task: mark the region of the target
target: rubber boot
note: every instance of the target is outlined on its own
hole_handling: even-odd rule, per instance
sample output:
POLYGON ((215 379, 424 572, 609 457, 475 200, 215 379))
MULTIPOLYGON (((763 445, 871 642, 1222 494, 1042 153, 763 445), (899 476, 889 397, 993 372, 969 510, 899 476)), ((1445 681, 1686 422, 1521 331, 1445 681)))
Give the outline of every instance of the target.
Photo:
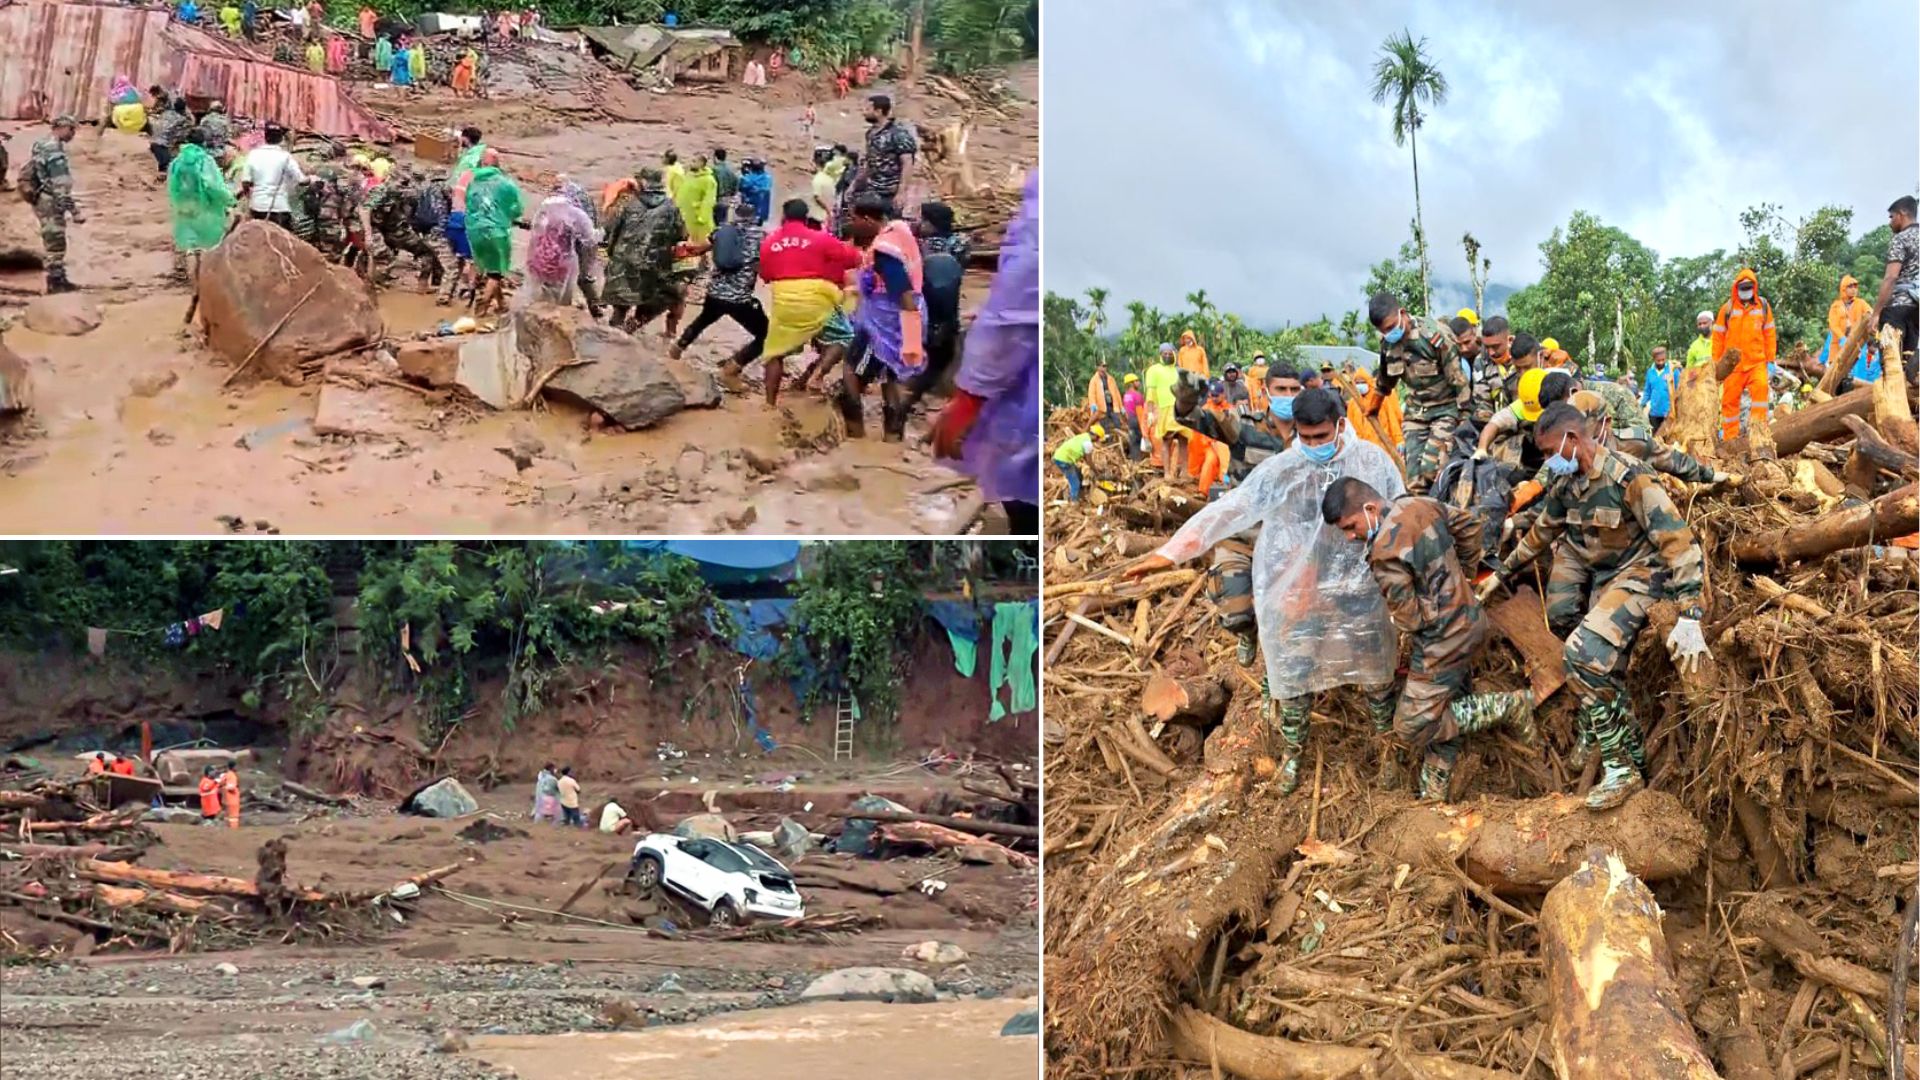
POLYGON ((1602 764, 1602 776, 1587 795, 1587 807, 1597 811, 1611 809, 1620 805, 1630 796, 1643 787, 1644 751, 1640 747, 1636 726, 1622 705, 1614 701, 1596 701, 1582 704, 1580 717, 1591 734, 1602 764))
POLYGON ((72 284, 68 279, 63 268, 49 269, 46 274, 46 291, 49 295, 77 291, 77 287, 72 284))
POLYGON ((1449 801, 1450 786, 1453 766, 1435 759, 1430 754, 1427 760, 1423 762, 1419 776, 1419 798, 1423 801, 1443 803, 1449 801))
POLYGON ((1535 725, 1533 696, 1529 689, 1471 694, 1456 700, 1451 706, 1460 732, 1464 735, 1477 735, 1504 728, 1512 733, 1517 740, 1529 746, 1534 745, 1538 737, 1535 725))
POLYGON ((1599 811, 1609 810, 1619 806, 1645 786, 1639 770, 1635 769, 1630 759, 1624 755, 1602 755, 1602 776, 1586 796, 1586 805, 1590 810, 1599 811))
POLYGON ((1253 665, 1257 658, 1257 641, 1250 635, 1237 635, 1236 659, 1241 666, 1249 667, 1253 665))
POLYGON ((1284 796, 1293 794, 1298 789, 1300 766, 1310 729, 1310 697, 1298 697, 1277 703, 1273 730, 1277 739, 1278 765, 1272 783, 1277 794, 1284 796))
POLYGON ((734 392, 745 394, 749 389, 741 377, 741 366, 731 359, 722 363, 715 373, 717 380, 727 389, 734 392))

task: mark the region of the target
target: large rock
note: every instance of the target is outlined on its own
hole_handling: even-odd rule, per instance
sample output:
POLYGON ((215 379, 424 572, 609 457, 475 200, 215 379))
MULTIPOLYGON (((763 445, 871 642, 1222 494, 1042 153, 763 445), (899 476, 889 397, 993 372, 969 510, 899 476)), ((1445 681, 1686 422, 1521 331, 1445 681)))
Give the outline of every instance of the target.
POLYGON ((737 834, 733 826, 722 815, 709 813, 689 816, 674 826, 673 834, 679 837, 691 839, 696 838, 715 839, 730 842, 737 840, 737 834))
MULTIPOLYGON (((847 820, 840 835, 835 840, 831 850, 844 854, 867 855, 872 848, 873 838, 879 824, 871 818, 853 818, 847 820)), ((855 810, 910 812, 906 807, 885 798, 868 793, 850 803, 850 809, 855 810)))
POLYGON ((13 418, 32 412, 34 403, 33 386, 30 369, 26 360, 0 341, 0 417, 13 418))
POLYGON ((536 304, 515 314, 519 350, 533 360, 535 370, 551 370, 578 360, 584 362, 561 370, 544 385, 545 395, 598 411, 623 428, 647 428, 688 407, 688 396, 669 364, 625 332, 596 324, 581 310, 548 304, 536 304))
POLYGON ((936 998, 935 984, 928 976, 911 970, 894 968, 856 967, 834 971, 818 978, 801 993, 802 1000, 834 1000, 877 1001, 897 1003, 932 1003, 936 998))
POLYGON ((84 293, 71 292, 37 297, 27 305, 23 321, 26 328, 39 333, 56 336, 80 336, 88 333, 102 325, 101 307, 84 293))
POLYGON ((1016 1014, 1006 1022, 1000 1032, 1002 1037, 1012 1037, 1039 1034, 1039 1009, 1028 1009, 1016 1014))
POLYGON ((455 818, 476 812, 479 808, 477 802, 455 778, 447 777, 417 792, 409 800, 408 806, 413 812, 426 816, 440 818, 455 818))
POLYGON ((369 287, 350 270, 330 263, 316 249, 285 230, 263 221, 244 221, 201 260, 199 311, 210 347, 236 364, 242 361, 292 309, 299 307, 261 352, 251 371, 259 376, 277 376, 304 361, 374 344, 384 336, 384 325, 369 287))
POLYGON ((804 856, 811 845, 811 835, 808 829, 796 822, 792 818, 783 816, 773 833, 772 840, 779 854, 789 859, 798 859, 804 856))

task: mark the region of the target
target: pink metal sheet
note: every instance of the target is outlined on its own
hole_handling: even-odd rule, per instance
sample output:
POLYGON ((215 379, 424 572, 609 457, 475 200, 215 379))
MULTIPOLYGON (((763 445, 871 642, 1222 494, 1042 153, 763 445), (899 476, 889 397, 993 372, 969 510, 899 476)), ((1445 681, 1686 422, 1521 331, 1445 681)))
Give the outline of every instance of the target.
POLYGON ((185 52, 178 85, 188 96, 220 99, 232 115, 276 122, 298 131, 315 132, 337 137, 381 141, 391 140, 391 128, 346 94, 338 79, 270 62, 193 49, 185 52))

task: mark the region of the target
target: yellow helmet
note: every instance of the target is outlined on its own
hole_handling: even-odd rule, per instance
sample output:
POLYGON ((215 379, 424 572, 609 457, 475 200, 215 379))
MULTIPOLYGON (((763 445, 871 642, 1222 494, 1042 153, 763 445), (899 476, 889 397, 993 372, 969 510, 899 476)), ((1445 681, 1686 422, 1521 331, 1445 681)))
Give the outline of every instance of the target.
POLYGON ((1550 352, 1559 349, 1560 346, 1556 339, 1549 337, 1542 340, 1538 343, 1540 348, 1544 351, 1550 352))
POLYGON ((1480 323, 1480 319, 1477 313, 1471 307, 1464 307, 1456 313, 1456 317, 1465 319, 1472 325, 1477 327, 1480 323))
POLYGON ((1543 411, 1539 401, 1541 386, 1547 373, 1543 369, 1535 368, 1528 370, 1521 375, 1518 386, 1518 398, 1516 409, 1521 418, 1530 423, 1538 420, 1543 411))
POLYGON ((1123 378, 1123 383, 1134 383, 1139 382, 1139 375, 1132 373, 1126 373, 1123 378))
POLYGON ((1093 436, 1097 439, 1103 439, 1107 433, 1101 424, 1093 424, 1090 429, 1093 436))

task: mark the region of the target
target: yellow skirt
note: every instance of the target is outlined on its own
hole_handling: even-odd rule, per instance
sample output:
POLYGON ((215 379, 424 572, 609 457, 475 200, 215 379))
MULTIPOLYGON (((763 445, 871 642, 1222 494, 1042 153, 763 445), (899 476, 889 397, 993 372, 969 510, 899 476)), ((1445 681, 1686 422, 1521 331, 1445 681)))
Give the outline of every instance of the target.
POLYGON ((843 290, 832 283, 818 279, 795 279, 772 282, 771 286, 772 306, 768 336, 763 353, 770 358, 784 357, 798 351, 819 335, 840 308, 843 290))

